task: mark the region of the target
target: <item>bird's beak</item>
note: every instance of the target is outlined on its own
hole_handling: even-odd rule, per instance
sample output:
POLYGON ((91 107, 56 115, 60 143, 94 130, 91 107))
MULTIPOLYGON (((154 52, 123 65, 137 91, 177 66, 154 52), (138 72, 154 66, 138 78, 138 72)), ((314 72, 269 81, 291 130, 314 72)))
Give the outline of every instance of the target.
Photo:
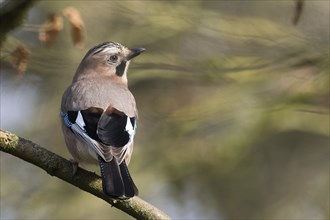
POLYGON ((127 61, 131 60, 132 59, 140 54, 146 50, 145 48, 130 48, 129 50, 131 51, 129 55, 126 57, 127 61))

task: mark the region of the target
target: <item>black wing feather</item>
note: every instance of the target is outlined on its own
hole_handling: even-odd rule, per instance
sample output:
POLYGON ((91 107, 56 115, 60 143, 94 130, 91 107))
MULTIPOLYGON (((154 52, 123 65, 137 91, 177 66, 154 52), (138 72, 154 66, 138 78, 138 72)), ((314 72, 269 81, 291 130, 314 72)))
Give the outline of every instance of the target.
POLYGON ((80 111, 82 112, 81 113, 85 123, 85 129, 88 135, 95 140, 100 141, 100 140, 97 134, 97 125, 101 116, 103 112, 103 109, 95 110, 97 108, 93 108, 93 110, 89 109, 80 111))
MULTIPOLYGON (((85 124, 84 129, 85 129, 87 134, 93 139, 99 141, 100 141, 97 134, 97 125, 100 118, 103 112, 104 111, 100 108, 91 107, 91 108, 84 110, 79 111, 81 112, 85 124)), ((78 115, 78 111, 68 111, 68 116, 71 123, 75 123, 78 115)))
POLYGON ((77 111, 68 111, 68 117, 71 123, 75 123, 78 113, 77 111))
MULTIPOLYGON (((130 138, 129 133, 125 130, 127 122, 127 115, 120 115, 115 113, 107 114, 102 115, 103 111, 102 109, 93 107, 85 110, 80 111, 82 115, 85 124, 84 128, 86 132, 91 138, 95 140, 111 146, 118 147, 123 147, 129 142, 130 138)), ((79 111, 68 111, 69 120, 73 123, 75 122, 79 111)), ((135 119, 133 116, 130 121, 134 129, 135 125, 135 119)))
POLYGON ((113 113, 109 114, 104 114, 101 118, 98 124, 98 136, 103 143, 116 147, 122 147, 126 145, 129 141, 130 137, 128 133, 125 129, 127 121, 127 116, 125 115, 120 115, 113 113))

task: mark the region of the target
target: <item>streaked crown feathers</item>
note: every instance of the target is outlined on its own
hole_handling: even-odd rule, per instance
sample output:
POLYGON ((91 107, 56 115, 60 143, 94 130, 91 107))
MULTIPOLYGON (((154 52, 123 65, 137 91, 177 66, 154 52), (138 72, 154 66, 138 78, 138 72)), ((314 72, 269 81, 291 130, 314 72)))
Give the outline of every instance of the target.
POLYGON ((85 57, 89 56, 90 55, 94 55, 107 50, 117 50, 122 51, 125 47, 119 43, 110 41, 111 42, 105 42, 98 45, 92 48, 86 53, 85 57))

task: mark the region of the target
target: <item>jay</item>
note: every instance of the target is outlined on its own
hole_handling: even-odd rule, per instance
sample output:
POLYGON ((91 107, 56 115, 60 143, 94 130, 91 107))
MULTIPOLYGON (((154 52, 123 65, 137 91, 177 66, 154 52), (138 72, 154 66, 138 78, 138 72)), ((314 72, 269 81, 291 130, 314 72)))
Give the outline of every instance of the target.
POLYGON ((98 163, 101 171, 103 192, 113 199, 128 199, 138 194, 138 190, 129 172, 127 165, 129 164, 133 149, 133 140, 136 128, 137 111, 134 97, 127 87, 127 71, 130 61, 144 51, 144 48, 136 48, 130 49, 116 42, 105 42, 90 49, 84 57, 79 65, 73 78, 72 83, 63 94, 61 106, 61 124, 65 142, 69 151, 73 158, 74 172, 76 172, 79 163, 98 163))

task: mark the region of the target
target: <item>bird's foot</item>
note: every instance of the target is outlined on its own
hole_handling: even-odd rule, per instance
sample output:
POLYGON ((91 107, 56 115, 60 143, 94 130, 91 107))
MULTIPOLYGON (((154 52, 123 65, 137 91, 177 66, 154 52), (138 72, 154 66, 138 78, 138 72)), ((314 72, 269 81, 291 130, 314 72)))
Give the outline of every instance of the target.
POLYGON ((70 160, 70 161, 72 165, 72 170, 73 168, 72 175, 74 176, 76 173, 78 168, 79 162, 75 161, 77 160, 71 159, 70 160))

